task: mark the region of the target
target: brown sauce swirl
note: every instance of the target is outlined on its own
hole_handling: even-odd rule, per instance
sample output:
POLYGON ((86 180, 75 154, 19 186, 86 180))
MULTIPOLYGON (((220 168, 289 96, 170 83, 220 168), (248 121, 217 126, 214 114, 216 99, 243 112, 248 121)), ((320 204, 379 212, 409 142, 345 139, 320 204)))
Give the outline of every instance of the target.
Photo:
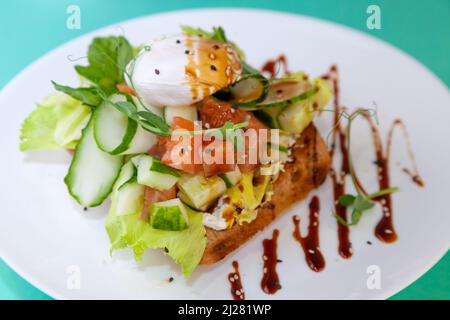
POLYGON ((299 242, 304 252, 306 262, 311 269, 316 272, 319 272, 323 270, 325 266, 325 261, 322 254, 320 250, 319 237, 319 211, 320 207, 319 198, 316 196, 314 196, 311 201, 309 205, 309 220, 308 233, 306 237, 302 237, 300 230, 300 218, 296 214, 293 218, 293 222, 295 227, 293 234, 294 238, 299 242))
POLYGON ((234 301, 235 300, 245 300, 245 295, 241 280, 241 277, 239 271, 239 265, 237 261, 233 261, 232 264, 234 271, 235 272, 229 273, 228 278, 231 288, 231 293, 234 301))
POLYGON ((263 277, 261 281, 261 287, 264 292, 268 294, 275 294, 281 287, 278 274, 277 275, 276 267, 278 262, 277 253, 277 241, 279 234, 279 230, 275 229, 273 232, 272 239, 263 239, 263 250, 264 248, 263 259, 264 264, 263 271, 263 277))

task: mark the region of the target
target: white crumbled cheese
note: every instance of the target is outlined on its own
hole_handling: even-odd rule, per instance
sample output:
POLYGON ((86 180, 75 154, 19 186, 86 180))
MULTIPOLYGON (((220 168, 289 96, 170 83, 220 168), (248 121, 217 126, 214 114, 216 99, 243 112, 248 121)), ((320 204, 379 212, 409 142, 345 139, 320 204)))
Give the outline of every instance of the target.
POLYGON ((227 224, 225 220, 221 217, 206 212, 204 213, 203 214, 203 225, 212 229, 217 230, 224 230, 227 228, 227 224))
POLYGON ((279 137, 279 143, 280 145, 288 148, 292 147, 295 143, 299 135, 289 135, 281 134, 279 137))
POLYGON ((228 221, 224 218, 223 214, 228 210, 233 210, 230 208, 230 204, 226 203, 225 200, 229 196, 225 195, 219 199, 217 204, 212 213, 203 213, 203 223, 205 226, 215 230, 223 230, 227 228, 232 225, 232 221, 228 221))
POLYGON ((282 164, 281 165, 281 161, 277 161, 279 162, 272 163, 270 166, 262 167, 261 167, 260 171, 261 175, 278 175, 279 171, 280 172, 282 164))

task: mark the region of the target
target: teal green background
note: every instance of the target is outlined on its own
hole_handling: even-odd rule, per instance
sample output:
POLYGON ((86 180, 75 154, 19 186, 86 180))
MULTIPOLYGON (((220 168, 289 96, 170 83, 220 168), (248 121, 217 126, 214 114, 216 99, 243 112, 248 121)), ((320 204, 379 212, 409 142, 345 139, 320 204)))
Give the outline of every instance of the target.
MULTIPOLYGON (((313 16, 346 25, 385 40, 408 53, 424 64, 449 86, 450 80, 450 0, 419 0, 415 1, 399 0, 372 1, 360 0, 278 0, 274 1, 254 0, 218 0, 214 1, 188 0, 165 0, 161 1, 143 0, 13 0, 0 3, 0 32, 2 40, 0 66, 0 88, 4 87, 12 78, 26 66, 58 45, 100 27, 127 19, 160 12, 190 8, 213 7, 244 7, 268 9, 313 16), (382 30, 368 30, 366 26, 366 8, 371 4, 380 5, 382 16, 382 30), (66 7, 72 3, 81 7, 81 30, 67 30, 66 25, 66 7)), ((392 297, 394 299, 450 299, 450 253, 448 252, 441 260, 423 276, 404 290, 392 297)), ((30 285, 0 260, 0 299, 51 299, 47 295, 30 285)))

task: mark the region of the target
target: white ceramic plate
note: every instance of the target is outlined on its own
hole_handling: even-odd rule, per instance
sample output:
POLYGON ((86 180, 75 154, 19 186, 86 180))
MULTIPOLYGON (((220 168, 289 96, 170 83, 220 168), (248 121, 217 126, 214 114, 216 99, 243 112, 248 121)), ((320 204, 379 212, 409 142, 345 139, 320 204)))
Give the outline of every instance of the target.
MULTIPOLYGON (((450 150, 448 146, 450 110, 449 91, 437 78, 421 65, 402 52, 376 39, 344 27, 301 16, 254 10, 217 9, 174 12, 131 20, 94 32, 63 45, 37 61, 21 73, 0 94, 3 123, 0 130, 2 156, 0 160, 1 219, 0 228, 0 252, 3 259, 28 281, 55 298, 149 298, 156 299, 195 298, 204 299, 231 298, 227 275, 232 270, 231 261, 235 259, 240 262, 243 285, 248 299, 386 298, 408 285, 431 267, 448 250, 450 237, 447 200, 450 187, 450 150), (253 65, 259 66, 267 59, 282 53, 287 55, 292 70, 304 70, 315 76, 323 74, 333 62, 339 65, 342 78, 342 104, 353 107, 378 105, 381 120, 380 129, 384 137, 390 121, 399 116, 408 126, 419 167, 426 183, 426 189, 417 188, 401 171, 398 162, 407 163, 403 143, 399 138, 394 145, 391 173, 393 184, 401 186, 401 192, 394 195, 394 220, 399 236, 397 243, 386 245, 375 239, 373 229, 381 214, 377 209, 366 215, 351 234, 354 250, 354 257, 345 261, 337 254, 337 224, 331 214, 330 181, 313 193, 321 197, 320 242, 327 265, 322 273, 314 273, 306 266, 300 246, 293 239, 292 214, 307 216, 307 202, 300 203, 259 235, 217 265, 198 268, 187 281, 179 274, 179 268, 159 251, 148 252, 142 264, 135 264, 129 251, 118 252, 110 259, 108 239, 103 226, 108 204, 85 212, 70 198, 63 182, 70 158, 66 152, 38 152, 23 154, 18 151, 18 136, 21 122, 39 100, 52 91, 50 80, 76 85, 77 77, 67 56, 83 57, 93 36, 124 33, 134 45, 164 34, 177 33, 182 23, 208 28, 214 25, 222 25, 231 39, 241 45, 253 65), (266 295, 259 287, 262 271, 262 239, 270 236, 275 226, 281 230, 278 253, 283 262, 277 267, 283 289, 273 296, 266 295), (375 265, 381 269, 381 288, 373 290, 367 288, 367 267, 375 265), (81 289, 72 289, 68 283, 79 272, 81 289), (171 275, 176 279, 170 284, 166 281, 171 275), (366 244, 367 240, 373 241, 372 247, 366 244)), ((373 181, 374 170, 371 138, 363 128, 354 140, 355 163, 363 181, 373 181)), ((317 122, 325 135, 330 123, 321 118, 317 122)), ((307 222, 306 218, 302 220, 303 231, 307 222)))

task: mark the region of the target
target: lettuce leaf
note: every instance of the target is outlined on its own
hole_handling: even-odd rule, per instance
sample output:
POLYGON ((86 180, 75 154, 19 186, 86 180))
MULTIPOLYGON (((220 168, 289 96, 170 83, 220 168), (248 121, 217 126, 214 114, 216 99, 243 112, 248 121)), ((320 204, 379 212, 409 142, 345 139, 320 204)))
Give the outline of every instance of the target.
POLYGON ((168 255, 172 257, 175 262, 181 264, 182 273, 185 277, 189 277, 199 263, 203 255, 206 246, 205 229, 203 225, 203 217, 201 213, 192 210, 186 207, 189 218, 189 228, 182 231, 170 231, 153 229, 147 222, 140 219, 140 213, 122 216, 117 216, 111 210, 106 221, 105 226, 111 242, 111 252, 116 249, 129 247, 134 251, 135 259, 140 262, 146 249, 153 248, 165 248, 168 255))
POLYGON ((110 94, 116 91, 115 85, 124 82, 124 72, 127 65, 133 56, 133 49, 126 38, 119 36, 112 36, 108 37, 103 37, 95 38, 90 45, 88 51, 88 58, 89 66, 76 65, 75 68, 78 74, 94 83, 103 90, 106 94, 110 94))
POLYGON ((20 151, 31 150, 57 149, 64 148, 74 148, 81 136, 81 131, 86 125, 89 119, 91 113, 90 108, 84 105, 77 100, 63 93, 55 93, 46 97, 42 102, 37 104, 37 108, 25 119, 22 125, 20 137, 21 142, 20 147, 20 151))

